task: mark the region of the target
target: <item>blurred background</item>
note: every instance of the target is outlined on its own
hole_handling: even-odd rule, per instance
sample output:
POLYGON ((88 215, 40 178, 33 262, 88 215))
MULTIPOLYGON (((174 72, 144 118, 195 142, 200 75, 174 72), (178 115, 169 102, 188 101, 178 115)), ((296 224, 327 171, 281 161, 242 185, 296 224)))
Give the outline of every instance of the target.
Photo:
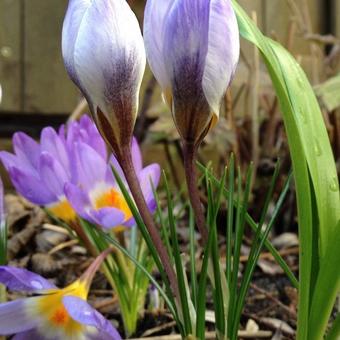
MULTIPOLYGON (((68 78, 62 62, 60 46, 62 24, 68 0, 0 0, 0 83, 2 87, 2 101, 0 105, 0 149, 11 149, 10 139, 15 131, 20 130, 38 138, 42 128, 47 125, 57 126, 88 110, 78 90, 68 78)), ((236 76, 222 106, 221 119, 216 129, 207 137, 199 158, 205 162, 212 160, 216 171, 220 171, 233 150, 241 168, 253 160, 255 169, 253 188, 256 201, 260 202, 276 159, 280 157, 283 163, 283 172, 287 173, 290 168, 289 154, 279 107, 269 78, 258 51, 248 43, 242 40, 242 53, 236 76)), ((314 88, 320 102, 336 159, 339 160, 340 142, 340 0, 239 0, 240 4, 257 23, 263 32, 288 48, 305 70, 314 88)), ((169 112, 161 100, 160 91, 151 73, 147 69, 140 98, 140 113, 136 128, 136 135, 143 145, 146 162, 157 161, 170 173, 174 186, 181 187, 183 179, 180 163, 181 154, 176 132, 169 112)), ((145 0, 130 0, 129 2, 142 24, 145 0)), ((295 217, 295 209, 289 209, 288 226, 295 217)), ((294 208, 294 194, 289 205, 294 208)), ((6 177, 1 167, 2 175, 6 177)))

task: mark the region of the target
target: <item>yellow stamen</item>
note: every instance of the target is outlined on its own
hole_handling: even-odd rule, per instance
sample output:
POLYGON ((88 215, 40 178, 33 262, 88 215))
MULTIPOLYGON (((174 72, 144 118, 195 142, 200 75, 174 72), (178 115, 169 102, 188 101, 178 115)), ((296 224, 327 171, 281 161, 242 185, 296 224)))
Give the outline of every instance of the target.
POLYGON ((71 318, 64 306, 62 301, 64 296, 75 296, 80 298, 86 300, 88 292, 88 283, 78 280, 63 289, 51 291, 51 294, 43 295, 39 301, 36 312, 40 315, 44 315, 47 319, 47 323, 46 328, 52 328, 62 329, 65 335, 70 336, 81 333, 83 330, 84 326, 71 318))
POLYGON ((47 209, 50 213, 66 222, 70 222, 75 220, 77 215, 76 214, 76 213, 70 204, 66 199, 63 200, 55 204, 48 206, 47 209))
POLYGON ((125 221, 126 221, 132 217, 132 214, 127 203, 124 198, 123 195, 116 190, 112 188, 107 191, 96 198, 95 203, 95 208, 98 209, 106 207, 112 207, 116 208, 120 210, 124 213, 125 217, 125 221))

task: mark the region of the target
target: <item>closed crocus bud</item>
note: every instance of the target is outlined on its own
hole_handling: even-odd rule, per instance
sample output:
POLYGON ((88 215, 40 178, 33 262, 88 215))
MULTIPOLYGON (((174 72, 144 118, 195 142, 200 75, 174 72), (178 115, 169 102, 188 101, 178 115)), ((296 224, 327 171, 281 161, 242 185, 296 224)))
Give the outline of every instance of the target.
POLYGON ((62 52, 66 68, 71 78, 80 89, 88 101, 92 113, 101 133, 117 153, 122 144, 130 145, 137 112, 139 90, 145 68, 145 50, 139 25, 136 17, 125 0, 70 0, 63 26, 62 39, 62 52))
POLYGON ((161 86, 165 100, 171 107, 176 125, 182 138, 187 143, 198 144, 218 119, 221 101, 229 85, 235 71, 239 57, 239 34, 237 22, 230 0, 147 0, 144 23, 144 37, 148 61, 153 72, 161 86))

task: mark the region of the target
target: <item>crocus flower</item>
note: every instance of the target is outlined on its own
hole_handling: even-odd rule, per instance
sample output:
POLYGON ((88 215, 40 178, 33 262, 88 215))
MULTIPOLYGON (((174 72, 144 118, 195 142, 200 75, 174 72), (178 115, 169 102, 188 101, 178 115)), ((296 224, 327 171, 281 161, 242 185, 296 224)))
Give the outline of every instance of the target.
POLYGON ((239 33, 236 18, 230 0, 147 0, 144 22, 144 35, 147 57, 151 68, 162 88, 165 100, 171 107, 176 125, 183 139, 188 143, 196 144, 203 139, 210 127, 214 125, 218 119, 221 101, 234 74, 239 56, 239 33))
MULTIPOLYGON (((111 156, 111 164, 106 163, 103 159, 95 150, 84 143, 78 143, 76 147, 77 158, 76 163, 78 176, 77 181, 78 185, 70 183, 66 184, 65 189, 65 193, 68 200, 79 216, 106 229, 114 228, 115 231, 123 230, 127 227, 134 225, 134 219, 127 203, 114 177, 111 166, 113 166, 123 181, 125 180, 124 174, 115 157, 111 156)), ((151 181, 155 188, 158 184, 160 176, 160 168, 158 164, 152 164, 144 168, 142 166, 142 156, 137 141, 133 139, 131 149, 134 167, 138 177, 147 204, 150 211, 154 211, 156 206, 151 183, 151 181)))
POLYGON ((3 228, 5 224, 5 211, 4 194, 4 188, 3 183, 1 177, 0 178, 0 228, 3 228))
POLYGON ((74 148, 73 146, 76 142, 81 141, 88 144, 91 148, 95 148, 100 155, 107 158, 105 144, 95 126, 87 116, 84 116, 79 123, 74 122, 67 128, 67 136, 63 125, 58 133, 53 128, 49 127, 44 128, 41 134, 40 144, 24 133, 20 132, 14 134, 13 141, 14 154, 4 151, 0 152, 0 158, 9 174, 16 191, 33 203, 44 206, 52 213, 56 216, 68 222, 72 221, 76 218, 76 214, 68 202, 64 194, 64 185, 68 182, 73 181, 76 176, 74 172, 74 168, 72 164, 74 148))
POLYGON ((91 111, 100 130, 103 135, 116 152, 122 144, 129 146, 132 136, 137 111, 139 90, 145 67, 145 53, 143 41, 138 22, 134 14, 125 0, 70 0, 64 22, 62 36, 62 50, 65 66, 70 77, 80 89, 88 101, 91 111))
POLYGON ((0 304, 0 334, 4 335, 17 334, 13 339, 18 340, 84 340, 88 339, 97 340, 112 340, 121 339, 119 334, 112 324, 86 302, 88 292, 94 275, 109 251, 106 251, 100 255, 80 278, 65 288, 59 289, 44 278, 27 270, 8 266, 0 266, 0 282, 13 291, 20 291, 28 293, 33 293, 35 296, 0 304))

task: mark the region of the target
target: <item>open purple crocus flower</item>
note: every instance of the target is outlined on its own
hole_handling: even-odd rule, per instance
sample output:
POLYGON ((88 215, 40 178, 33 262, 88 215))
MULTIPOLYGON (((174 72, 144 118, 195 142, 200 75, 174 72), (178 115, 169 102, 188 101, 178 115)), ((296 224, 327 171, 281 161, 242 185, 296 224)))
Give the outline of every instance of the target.
POLYGON ((8 266, 0 266, 0 282, 6 286, 11 290, 35 294, 35 296, 0 304, 0 334, 5 335, 16 334, 13 339, 18 340, 114 340, 122 339, 119 334, 112 324, 86 302, 89 288, 95 273, 108 253, 107 251, 98 256, 98 257, 81 277, 73 283, 63 289, 59 289, 44 278, 27 270, 8 266))
POLYGON ((65 221, 70 222, 76 218, 76 213, 68 202, 64 194, 64 189, 65 183, 74 182, 76 176, 73 164, 75 143, 80 142, 86 143, 90 147, 96 150, 103 158, 107 158, 107 154, 105 144, 94 124, 88 116, 84 116, 79 122, 72 122, 66 129, 63 125, 57 133, 52 127, 47 127, 42 130, 40 140, 40 144, 24 133, 20 132, 16 133, 13 138, 13 142, 14 154, 4 151, 0 152, 0 158, 9 174, 16 191, 33 203, 46 207, 51 213, 65 221))
MULTIPOLYGON (((125 180, 124 174, 115 157, 111 156, 109 165, 95 150, 84 143, 77 143, 76 148, 77 161, 76 161, 77 185, 70 183, 66 184, 65 189, 66 196, 71 205, 79 215, 85 219, 106 229, 115 228, 115 232, 134 225, 134 219, 126 201, 125 200, 114 177, 111 166, 115 168, 121 178, 125 180)), ((160 178, 160 168, 158 164, 152 164, 144 168, 142 166, 142 156, 137 142, 134 138, 131 147, 134 167, 140 182, 144 196, 150 211, 154 211, 156 206, 151 183, 156 187, 160 178)))

